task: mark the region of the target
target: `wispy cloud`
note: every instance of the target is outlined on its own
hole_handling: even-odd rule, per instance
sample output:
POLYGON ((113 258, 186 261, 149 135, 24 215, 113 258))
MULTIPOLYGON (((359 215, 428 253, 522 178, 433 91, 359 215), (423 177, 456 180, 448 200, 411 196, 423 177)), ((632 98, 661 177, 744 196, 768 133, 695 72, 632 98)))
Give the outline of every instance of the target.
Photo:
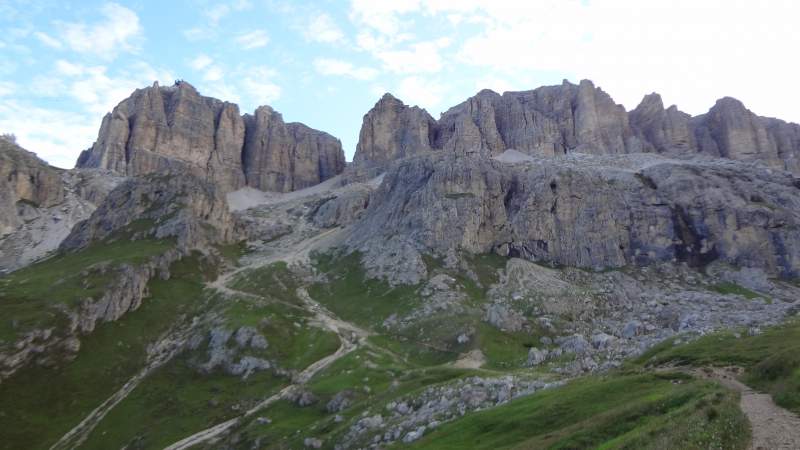
POLYGON ((379 73, 377 69, 366 67, 357 67, 348 62, 335 59, 325 58, 319 58, 314 61, 314 67, 317 72, 324 75, 331 75, 344 76, 359 80, 373 80, 379 73))
POLYGON ((324 13, 321 13, 311 18, 304 33, 306 39, 313 42, 328 43, 339 43, 344 41, 345 37, 344 33, 329 15, 324 13))
POLYGON ((253 31, 241 33, 236 37, 236 42, 245 49, 252 49, 264 47, 269 43, 270 39, 266 31, 264 30, 253 30, 253 31))
POLYGON ((35 32, 34 35, 40 42, 46 46, 57 49, 59 49, 63 47, 62 43, 57 39, 43 32, 35 32))
MULTIPOLYGON (((93 55, 110 61, 121 52, 137 52, 140 41, 143 37, 143 29, 140 23, 138 15, 133 11, 116 3, 107 3, 99 9, 103 17, 100 22, 89 24, 82 22, 57 22, 56 25, 61 39, 66 46, 76 52, 93 55)), ((50 37, 42 34, 38 38, 44 42, 50 37)))

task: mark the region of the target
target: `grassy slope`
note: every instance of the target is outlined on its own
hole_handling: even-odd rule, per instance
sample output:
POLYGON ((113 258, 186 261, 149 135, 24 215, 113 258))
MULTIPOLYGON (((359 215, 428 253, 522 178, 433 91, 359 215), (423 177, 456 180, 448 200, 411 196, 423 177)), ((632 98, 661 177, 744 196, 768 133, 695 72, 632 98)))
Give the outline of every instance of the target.
POLYGON ((195 316, 204 306, 201 274, 208 270, 197 257, 188 257, 172 266, 170 281, 155 279, 150 284, 151 297, 145 300, 140 308, 115 322, 100 324, 93 333, 83 338, 81 350, 75 360, 53 368, 31 367, 24 369, 10 379, 0 384, 0 448, 12 450, 48 447, 142 368, 146 357, 146 347, 173 326, 180 315, 195 316))
POLYGON ((315 284, 308 290, 312 297, 343 318, 380 333, 372 341, 420 364, 433 365, 453 361, 461 354, 477 348, 481 349, 487 358, 486 368, 497 369, 513 369, 521 367, 531 346, 538 342, 539 336, 535 334, 503 332, 486 324, 482 320, 487 288, 498 280, 498 270, 504 267, 506 259, 495 255, 481 255, 470 257, 468 261, 478 281, 465 276, 461 271, 446 269, 440 261, 426 257, 425 262, 431 274, 443 273, 452 276, 460 290, 465 294, 467 311, 461 314, 441 316, 436 314, 416 320, 414 325, 398 332, 386 330, 381 324, 394 313, 401 318, 422 304, 419 294, 420 286, 403 286, 393 287, 382 281, 368 279, 360 264, 360 254, 354 253, 344 257, 336 257, 330 254, 317 257, 316 268, 327 276, 328 282, 315 284), (474 330, 474 338, 464 344, 458 344, 456 338, 465 330, 474 330))
POLYGON ((468 448, 475 449, 544 448, 576 449, 581 448, 664 448, 709 448, 730 449, 745 448, 748 440, 746 419, 738 409, 736 396, 717 384, 694 380, 684 375, 676 374, 623 374, 605 377, 589 377, 575 381, 563 387, 542 392, 529 397, 518 399, 500 407, 472 414, 462 419, 442 425, 428 434, 416 444, 415 448, 440 450, 468 448))
POLYGON ((103 271, 92 267, 106 262, 110 267, 125 263, 137 264, 163 252, 174 245, 173 241, 166 240, 156 241, 152 240, 130 241, 121 239, 111 243, 105 243, 94 245, 80 252, 61 254, 13 273, 0 279, 0 341, 13 342, 21 332, 37 328, 66 325, 66 316, 53 307, 62 304, 73 306, 83 298, 100 296, 113 276, 113 271, 103 271))
POLYGON ((756 336, 736 335, 732 332, 719 333, 706 336, 684 345, 674 346, 672 341, 665 342, 649 351, 637 360, 637 364, 662 365, 671 363, 696 366, 719 365, 736 365, 746 369, 743 382, 754 388, 770 393, 777 404, 800 413, 800 319, 794 319, 781 326, 771 328, 756 336))
MULTIPOLYGON (((270 371, 257 373, 244 380, 236 376, 230 376, 219 370, 207 375, 200 374, 190 361, 205 361, 207 357, 205 346, 195 351, 183 354, 160 369, 147 379, 111 412, 99 425, 82 448, 91 449, 119 448, 123 446, 138 449, 159 449, 193 433, 236 416, 290 383, 289 376, 276 376, 270 371)), ((247 298, 232 299, 222 298, 212 306, 226 328, 235 329, 241 326, 254 326, 268 339, 268 349, 241 353, 268 359, 282 368, 298 371, 338 349, 339 341, 335 334, 309 324, 310 315, 304 311, 279 304, 247 298)), ((233 283, 239 288, 290 304, 300 303, 290 286, 296 286, 296 278, 286 270, 285 264, 278 264, 244 274, 233 283)))
POLYGON ((313 378, 308 387, 319 399, 318 403, 303 408, 287 402, 280 402, 259 415, 270 418, 271 424, 263 425, 253 420, 241 430, 241 445, 236 448, 247 449, 254 442, 258 441, 262 448, 302 448, 304 438, 312 436, 322 439, 326 442, 333 442, 353 424, 366 410, 373 414, 380 411, 384 405, 393 399, 435 384, 446 382, 475 373, 475 371, 440 367, 421 367, 408 364, 385 352, 377 353, 370 349, 361 349, 344 357, 313 378), (338 424, 334 420, 336 414, 326 411, 325 406, 336 394, 346 390, 352 391, 352 405, 340 413, 344 420, 338 424))

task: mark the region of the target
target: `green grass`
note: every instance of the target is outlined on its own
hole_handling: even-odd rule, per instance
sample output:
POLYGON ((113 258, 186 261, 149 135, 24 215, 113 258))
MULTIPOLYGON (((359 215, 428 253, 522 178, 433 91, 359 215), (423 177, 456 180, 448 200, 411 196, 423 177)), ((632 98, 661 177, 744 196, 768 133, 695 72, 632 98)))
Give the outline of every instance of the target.
POLYGON ((239 259, 247 253, 247 241, 241 241, 236 243, 215 245, 215 247, 223 258, 232 265, 234 266, 238 265, 239 259))
POLYGON ((303 408, 287 402, 280 402, 255 415, 272 419, 271 425, 259 424, 254 418, 241 429, 238 448, 247 449, 255 447, 254 443, 258 442, 258 448, 303 448, 302 441, 304 437, 315 437, 323 439, 328 446, 337 441, 364 412, 375 413, 382 410, 385 404, 392 400, 426 388, 433 385, 447 382, 476 373, 473 371, 443 367, 427 368, 415 368, 385 352, 362 348, 345 356, 315 376, 307 386, 319 399, 318 403, 303 408), (339 414, 345 419, 339 423, 332 421, 336 413, 328 413, 324 407, 333 396, 344 390, 350 390, 352 404, 339 414))
POLYGON ((245 292, 278 300, 286 303, 295 304, 303 303, 297 298, 296 291, 300 284, 297 276, 290 271, 286 263, 281 261, 259 268, 245 271, 237 275, 230 285, 231 288, 245 292))
POLYGON ((759 294, 741 286, 737 284, 729 282, 720 282, 709 287, 713 291, 725 295, 738 295, 748 299, 765 298, 759 294))
POLYGON ((0 385, 0 448, 12 450, 46 448, 53 443, 120 387, 144 366, 147 346, 173 326, 183 317, 192 317, 205 308, 202 273, 209 271, 198 256, 191 256, 171 265, 171 280, 154 279, 149 285, 151 294, 136 311, 127 314, 117 321, 98 325, 93 333, 81 339, 81 349, 76 359, 70 362, 62 361, 55 367, 32 366, 23 369, 0 385))
POLYGON ((84 298, 98 298, 114 278, 114 268, 124 263, 139 264, 166 251, 175 244, 170 240, 142 240, 136 241, 118 240, 112 243, 100 243, 75 253, 63 253, 0 278, 0 340, 10 344, 23 332, 38 328, 65 326, 67 322, 66 315, 55 308, 61 305, 74 307, 84 298))
MULTIPOLYGON (((271 371, 258 372, 244 380, 217 370, 209 374, 201 374, 193 364, 207 360, 207 347, 203 346, 196 350, 185 353, 151 375, 104 419, 83 448, 94 449, 116 448, 159 449, 205 428, 235 417, 290 383, 289 376, 277 376, 271 371)), ((225 327, 234 330, 241 326, 254 326, 270 343, 266 349, 246 349, 239 352, 236 357, 248 355, 267 359, 283 369, 298 371, 338 349, 339 341, 335 334, 310 325, 308 313, 280 304, 261 302, 250 299, 226 299, 213 305, 223 319, 225 327)))
POLYGON ((526 361, 530 348, 538 345, 539 340, 538 336, 522 332, 503 332, 488 324, 484 323, 480 323, 478 329, 478 345, 488 360, 485 367, 497 369, 514 369, 522 367, 526 361))
POLYGON ((391 286, 386 282, 367 278, 361 266, 361 255, 357 252, 343 257, 336 257, 332 255, 316 255, 315 260, 316 269, 328 276, 328 282, 313 284, 308 291, 314 299, 345 320, 351 321, 365 327, 376 329, 380 328, 382 322, 392 314, 404 315, 421 303, 417 291, 419 286, 391 286))
POLYGON ((434 429, 411 447, 425 449, 531 449, 536 448, 569 449, 596 448, 606 449, 679 448, 695 448, 744 449, 749 439, 747 420, 738 409, 738 397, 718 384, 694 379, 678 373, 589 377, 572 382, 567 385, 515 400, 506 405, 472 414, 434 429))
POLYGON ((202 374, 188 364, 184 357, 166 365, 150 376, 126 399, 114 408, 98 426, 82 448, 99 450, 115 448, 160 449, 198 431, 228 420, 276 392, 287 383, 286 379, 273 376, 270 372, 262 372, 252 375, 245 380, 217 372, 208 375, 202 374))
POLYGON ((739 335, 738 339, 733 332, 725 332, 705 336, 686 344, 675 346, 671 340, 658 345, 637 359, 633 364, 648 365, 680 364, 700 367, 733 365, 745 368, 745 373, 742 381, 754 388, 770 393, 777 404, 800 413, 800 320, 794 319, 782 325, 764 330, 761 334, 754 336, 739 335))

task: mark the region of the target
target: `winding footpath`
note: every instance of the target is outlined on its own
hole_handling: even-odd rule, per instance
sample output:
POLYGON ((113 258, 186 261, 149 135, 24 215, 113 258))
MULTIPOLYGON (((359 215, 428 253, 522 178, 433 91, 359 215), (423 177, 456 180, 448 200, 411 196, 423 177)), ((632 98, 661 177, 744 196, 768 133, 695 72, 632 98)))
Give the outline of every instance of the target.
POLYGON ((752 430, 752 439, 749 450, 795 450, 800 449, 800 417, 785 409, 775 404, 770 395, 754 391, 736 378, 736 372, 730 369, 714 369, 698 371, 694 374, 704 378, 717 380, 726 387, 740 393, 740 408, 750 421, 752 430))
MULTIPOLYGON (((341 320, 323 306, 312 299, 304 287, 299 287, 296 296, 303 301, 306 310, 313 314, 313 322, 323 328, 331 331, 337 335, 341 343, 337 351, 313 363, 293 377, 292 383, 248 410, 241 415, 194 434, 169 446, 164 450, 182 450, 219 438, 249 417, 299 389, 319 372, 366 343, 369 332, 351 323, 341 320)), ((254 295, 230 288, 227 284, 238 274, 244 271, 261 267, 275 262, 282 261, 288 264, 308 261, 311 250, 322 247, 337 236, 339 229, 331 229, 304 240, 297 245, 280 253, 276 253, 223 275, 208 286, 225 294, 250 296, 254 295)))
POLYGON ((117 391, 102 403, 77 425, 70 430, 49 448, 51 450, 69 450, 77 448, 84 443, 90 434, 112 409, 129 395, 149 374, 169 361, 183 349, 191 324, 168 333, 148 350, 148 360, 146 366, 129 380, 117 391))
POLYGON ((221 436, 247 418, 277 401, 288 396, 293 392, 299 389, 319 372, 365 343, 370 333, 352 324, 338 319, 324 307, 311 299, 303 287, 298 289, 298 296, 306 305, 308 310, 314 314, 314 320, 323 327, 337 334, 340 340, 341 344, 337 351, 311 364, 293 378, 292 383, 273 395, 262 401, 241 415, 194 434, 169 446, 164 450, 183 450, 205 442, 211 441, 221 436))

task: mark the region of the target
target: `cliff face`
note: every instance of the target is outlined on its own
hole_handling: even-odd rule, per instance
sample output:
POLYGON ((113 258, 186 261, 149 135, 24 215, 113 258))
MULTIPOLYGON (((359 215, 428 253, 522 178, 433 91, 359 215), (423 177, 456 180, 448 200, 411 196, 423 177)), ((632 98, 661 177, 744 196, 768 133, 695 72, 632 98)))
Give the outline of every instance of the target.
POLYGON ((288 192, 317 184, 338 174, 344 169, 345 161, 340 141, 329 134, 316 130, 299 123, 284 123, 282 116, 266 105, 257 109, 254 115, 245 115, 246 135, 242 155, 246 185, 267 191, 288 192))
POLYGON ((502 95, 486 90, 444 113, 438 123, 435 147, 460 153, 476 152, 488 155, 497 155, 509 148, 531 154, 555 155, 575 151, 597 154, 611 154, 636 152, 645 150, 629 126, 627 115, 623 107, 614 103, 610 96, 587 80, 583 80, 578 86, 566 82, 558 86, 551 86, 523 92, 507 92, 502 95))
POLYGON ((410 107, 390 94, 385 94, 378 102, 364 117, 354 160, 357 163, 369 163, 377 165, 384 165, 396 159, 432 150, 433 133, 436 129, 436 122, 425 110, 418 107, 410 107))
POLYGON ((62 183, 60 171, 51 167, 39 158, 6 139, 0 137, 0 236, 10 233, 17 229, 23 222, 26 206, 40 207, 47 208, 61 203, 64 199, 65 194, 62 183))
POLYGON ((80 155, 77 167, 98 167, 133 176, 167 171, 178 167, 187 168, 197 175, 215 183, 226 192, 248 185, 265 190, 285 192, 330 178, 344 169, 344 155, 338 140, 324 133, 296 124, 285 125, 280 115, 265 107, 259 108, 254 118, 241 116, 237 105, 202 96, 188 83, 182 82, 170 87, 159 87, 156 82, 152 87, 137 90, 104 118, 95 144, 80 155))
POLYGON ((482 156, 461 156, 444 153, 436 153, 405 160, 391 167, 369 204, 364 219, 355 225, 349 245, 368 253, 391 253, 386 244, 396 238, 441 255, 458 248, 473 253, 493 252, 563 265, 596 268, 678 261, 700 267, 717 260, 744 267, 759 267, 772 274, 787 277, 800 276, 800 194, 798 180, 785 173, 770 172, 745 163, 720 159, 701 163, 672 160, 656 155, 576 155, 560 159, 544 158, 506 162, 482 156))
POLYGON ((556 86, 546 86, 531 91, 507 92, 502 95, 486 90, 445 112, 437 122, 423 110, 409 107, 387 95, 365 116, 354 162, 384 166, 396 159, 427 151, 443 151, 459 154, 497 155, 509 149, 536 156, 553 156, 576 152, 599 155, 651 152, 688 155, 700 154, 746 161, 759 161, 771 167, 800 173, 800 125, 757 116, 748 110, 739 101, 729 98, 722 99, 706 114, 694 118, 672 106, 665 108, 659 94, 647 95, 638 107, 629 113, 606 93, 585 79, 577 85, 566 82, 556 86))
POLYGON ((209 244, 229 242, 233 237, 233 220, 223 191, 215 184, 179 169, 168 172, 127 179, 111 191, 88 219, 76 225, 60 245, 62 250, 73 251, 104 239, 135 221, 142 223, 141 230, 130 238, 152 237, 156 239, 175 238, 180 249, 187 250, 205 247, 209 244))

